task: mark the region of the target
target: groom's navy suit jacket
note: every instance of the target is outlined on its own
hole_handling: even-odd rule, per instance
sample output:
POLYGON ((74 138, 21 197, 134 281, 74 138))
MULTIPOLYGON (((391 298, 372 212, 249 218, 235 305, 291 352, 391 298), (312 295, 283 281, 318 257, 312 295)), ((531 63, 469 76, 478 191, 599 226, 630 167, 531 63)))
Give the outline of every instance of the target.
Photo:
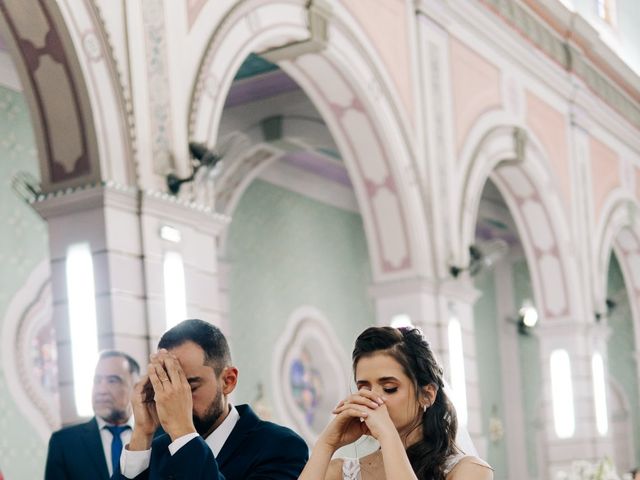
POLYGON ((85 480, 89 479, 108 480, 109 476, 103 447, 97 423, 95 417, 88 422, 64 428, 54 433, 50 438, 45 473, 45 480, 85 480))
MULTIPOLYGON (((168 447, 171 442, 170 437, 165 434, 155 439, 152 444, 150 467, 135 479, 140 480, 282 480, 297 479, 304 467, 308 457, 308 448, 304 441, 290 429, 259 419, 248 405, 238 405, 237 408, 240 418, 216 458, 202 437, 198 436, 190 441, 171 456, 168 447)), ((125 476, 120 476, 120 480, 126 480, 125 476)))

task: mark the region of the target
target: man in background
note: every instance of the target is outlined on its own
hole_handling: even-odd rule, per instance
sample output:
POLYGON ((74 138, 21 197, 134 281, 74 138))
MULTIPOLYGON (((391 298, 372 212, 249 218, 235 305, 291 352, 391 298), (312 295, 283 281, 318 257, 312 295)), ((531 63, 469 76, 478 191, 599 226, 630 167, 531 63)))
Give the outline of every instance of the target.
POLYGON ((133 424, 131 400, 133 388, 138 379, 140 371, 138 363, 126 353, 114 350, 108 350, 100 353, 95 372, 92 393, 92 404, 95 415, 91 420, 85 423, 64 428, 54 433, 50 438, 45 473, 45 480, 84 480, 88 479, 107 480, 115 473, 119 473, 119 459, 122 446, 130 441, 133 424))

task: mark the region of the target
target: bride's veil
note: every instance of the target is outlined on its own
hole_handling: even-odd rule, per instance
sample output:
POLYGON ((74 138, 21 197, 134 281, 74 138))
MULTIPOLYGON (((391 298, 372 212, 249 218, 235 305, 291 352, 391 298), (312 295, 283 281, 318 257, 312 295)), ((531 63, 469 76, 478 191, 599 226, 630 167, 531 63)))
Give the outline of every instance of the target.
MULTIPOLYGON (((461 450, 467 455, 478 456, 478 452, 471 438, 467 428, 458 421, 458 428, 456 438, 456 443, 461 450)), ((444 391, 451 402, 455 398, 451 388, 446 380, 445 381, 444 391)))

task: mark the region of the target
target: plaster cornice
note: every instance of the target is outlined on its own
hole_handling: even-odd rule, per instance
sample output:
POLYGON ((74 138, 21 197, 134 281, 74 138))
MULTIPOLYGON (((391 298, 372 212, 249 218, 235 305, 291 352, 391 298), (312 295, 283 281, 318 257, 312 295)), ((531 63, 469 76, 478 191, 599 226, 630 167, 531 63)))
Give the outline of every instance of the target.
POLYGON ((118 184, 114 182, 104 182, 99 184, 89 184, 82 187, 62 190, 41 195, 31 203, 34 208, 42 217, 46 219, 78 212, 106 207, 144 215, 149 215, 182 224, 188 225, 196 230, 208 232, 214 236, 219 234, 221 230, 227 226, 230 221, 228 216, 217 213, 209 207, 204 205, 181 200, 164 192, 148 190, 141 191, 134 187, 118 184))
MULTIPOLYGON (((553 83, 554 90, 560 91, 564 97, 569 98, 572 84, 579 83, 619 114, 636 132, 640 127, 640 78, 600 37, 597 31, 581 16, 566 9, 560 2, 551 0, 481 0, 474 2, 451 0, 416 0, 416 12, 431 17, 453 33, 459 23, 463 24, 498 48, 515 47, 513 41, 504 42, 504 36, 492 28, 486 29, 486 21, 476 22, 481 17, 508 24, 526 43, 535 46, 535 51, 528 48, 525 57, 516 56, 515 60, 536 75, 542 75, 530 63, 542 64, 534 53, 543 53, 538 58, 550 60, 543 70, 547 74, 557 78, 553 83)), ((504 35, 513 37, 507 28, 504 35)), ((543 82, 547 84, 551 81, 544 76, 543 82)))
POLYGON ((480 0, 482 4, 508 24, 546 55, 566 70, 578 76, 591 91, 620 113, 637 128, 640 128, 640 78, 604 43, 595 29, 581 16, 573 13, 567 16, 566 8, 556 1, 552 9, 550 2, 546 1, 547 7, 536 1, 528 0, 516 1, 480 0))

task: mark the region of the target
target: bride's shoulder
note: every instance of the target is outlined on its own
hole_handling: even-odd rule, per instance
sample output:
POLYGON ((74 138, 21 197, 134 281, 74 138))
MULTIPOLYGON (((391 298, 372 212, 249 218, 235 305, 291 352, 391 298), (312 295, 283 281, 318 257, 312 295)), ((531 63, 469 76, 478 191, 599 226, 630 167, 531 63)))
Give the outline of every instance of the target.
POLYGON ((473 478, 479 480, 493 480, 493 470, 491 466, 481 459, 474 456, 466 456, 461 455, 453 459, 446 477, 446 480, 461 480, 469 478, 473 478))

